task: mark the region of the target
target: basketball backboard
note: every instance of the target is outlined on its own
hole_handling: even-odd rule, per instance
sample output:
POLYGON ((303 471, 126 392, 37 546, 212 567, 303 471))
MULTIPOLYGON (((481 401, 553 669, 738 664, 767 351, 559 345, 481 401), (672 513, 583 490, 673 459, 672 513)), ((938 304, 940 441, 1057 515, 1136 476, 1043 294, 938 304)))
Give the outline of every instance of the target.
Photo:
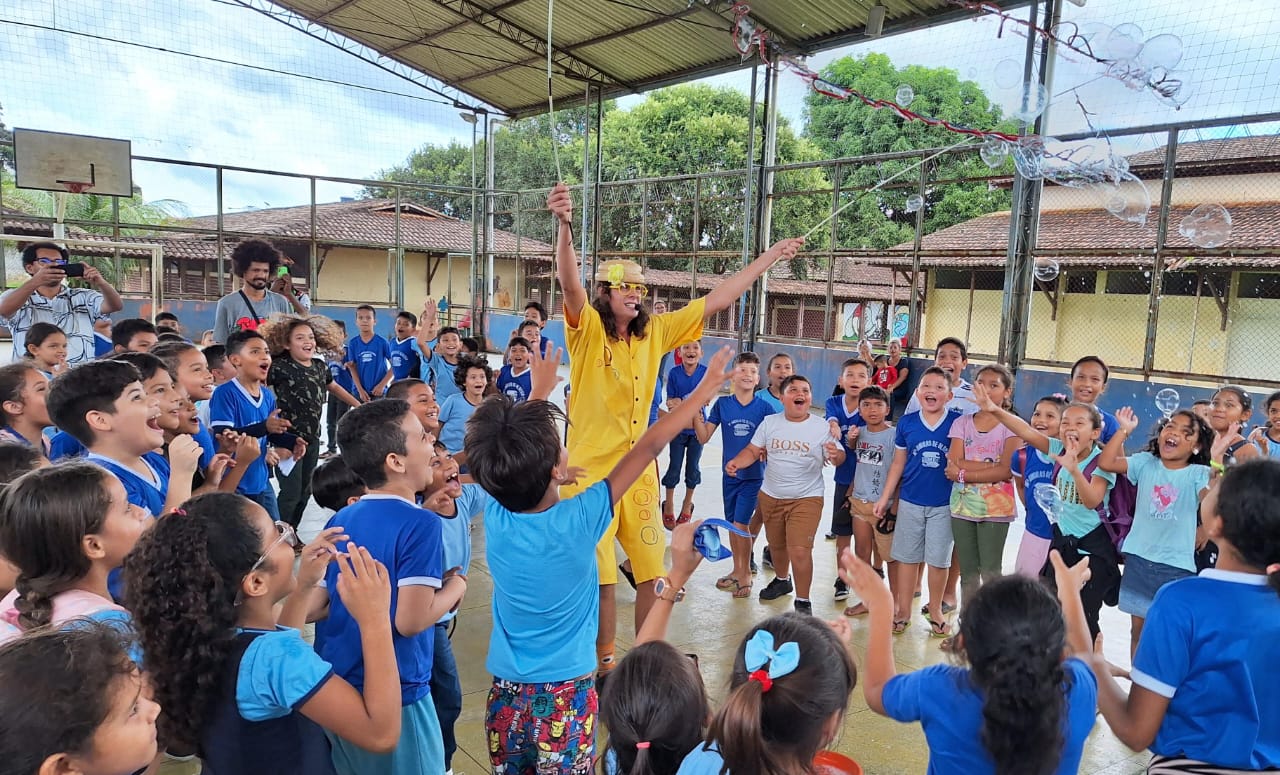
POLYGON ((87 191, 101 195, 130 197, 133 193, 131 170, 131 141, 36 130, 15 128, 13 132, 14 142, 16 181, 17 187, 77 193, 87 191))

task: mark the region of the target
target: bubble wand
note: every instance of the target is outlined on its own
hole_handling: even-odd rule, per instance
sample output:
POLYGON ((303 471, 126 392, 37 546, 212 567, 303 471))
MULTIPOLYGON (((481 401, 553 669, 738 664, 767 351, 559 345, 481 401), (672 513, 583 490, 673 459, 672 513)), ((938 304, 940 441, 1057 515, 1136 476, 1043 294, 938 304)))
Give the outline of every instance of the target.
POLYGON ((552 46, 552 31, 554 7, 554 0, 548 0, 547 9, 547 27, 546 60, 548 92, 549 124, 551 145, 557 177, 557 182, 563 182, 555 125, 555 113, 553 93, 552 46))

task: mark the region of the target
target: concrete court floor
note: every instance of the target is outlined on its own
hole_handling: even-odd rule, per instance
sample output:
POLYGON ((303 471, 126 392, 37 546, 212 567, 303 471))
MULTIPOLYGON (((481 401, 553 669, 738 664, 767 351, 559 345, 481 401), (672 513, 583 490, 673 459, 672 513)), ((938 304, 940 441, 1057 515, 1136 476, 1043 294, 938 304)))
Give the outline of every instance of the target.
MULTIPOLYGON (((687 587, 688 597, 674 609, 667 639, 682 651, 698 654, 702 674, 714 705, 725 695, 735 650, 750 627, 765 618, 792 610, 792 596, 766 603, 754 597, 736 601, 713 585, 729 564, 728 560, 717 563, 703 562, 687 587)), ((483 725, 485 701, 492 677, 483 668, 491 626, 489 610, 492 582, 486 565, 483 519, 474 522, 473 553, 468 592, 461 607, 452 641, 464 689, 464 710, 455 730, 460 748, 452 767, 457 775, 477 775, 490 771, 483 725)), ((869 775, 894 775, 925 772, 929 753, 919 724, 900 724, 869 711, 858 687, 851 698, 842 732, 834 748, 858 761, 869 775)), ((1100 718, 1090 737, 1079 773, 1090 775, 1127 775, 1144 772, 1150 754, 1133 752, 1115 738, 1100 718)), ((840 615, 846 603, 835 601, 830 593, 835 576, 835 543, 822 540, 829 518, 833 469, 826 469, 828 499, 823 525, 814 548, 815 572, 813 588, 814 615, 829 619, 840 615)), ((906 672, 945 660, 922 617, 916 614, 907 633, 894 639, 898 671, 906 672)), ((701 462, 703 484, 695 493, 695 517, 723 516, 720 483, 721 440, 718 432, 706 447, 701 462)), ((1102 620, 1108 656, 1114 664, 1129 666, 1129 620, 1115 608, 1103 608, 1102 620)), ((624 583, 618 587, 619 635, 617 644, 620 659, 632 643, 634 592, 624 583)), ((329 515, 311 502, 300 531, 307 539, 321 528, 329 515)), ((866 618, 853 619, 853 649, 859 666, 865 653, 867 630, 866 618)), ((1011 571, 1023 530, 1020 521, 1012 524, 1005 550, 1005 568, 1011 571)), ((773 576, 763 567, 754 587, 757 593, 773 576)), ((663 472, 667 461, 665 452, 658 461, 663 472)), ((683 483, 675 496, 683 498, 683 483)), ((562 403, 561 391, 557 389, 557 403, 562 403)), ((489 356, 496 368, 498 356, 489 356)))

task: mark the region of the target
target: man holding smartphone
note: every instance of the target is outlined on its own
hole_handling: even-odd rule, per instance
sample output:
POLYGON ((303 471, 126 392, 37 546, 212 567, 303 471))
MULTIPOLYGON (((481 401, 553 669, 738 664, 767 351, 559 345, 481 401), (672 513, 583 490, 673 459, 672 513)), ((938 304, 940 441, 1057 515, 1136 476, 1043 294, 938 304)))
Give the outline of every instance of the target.
POLYGON ((72 365, 94 359, 94 322, 124 308, 121 296, 105 279, 97 269, 89 265, 70 262, 68 251, 58 243, 38 242, 27 245, 22 252, 23 268, 31 276, 25 283, 0 295, 0 322, 11 331, 13 342, 12 360, 20 360, 25 352, 26 332, 37 322, 50 323, 59 327, 67 336, 67 364, 72 365), (65 284, 66 277, 82 277, 92 288, 72 288, 65 284))

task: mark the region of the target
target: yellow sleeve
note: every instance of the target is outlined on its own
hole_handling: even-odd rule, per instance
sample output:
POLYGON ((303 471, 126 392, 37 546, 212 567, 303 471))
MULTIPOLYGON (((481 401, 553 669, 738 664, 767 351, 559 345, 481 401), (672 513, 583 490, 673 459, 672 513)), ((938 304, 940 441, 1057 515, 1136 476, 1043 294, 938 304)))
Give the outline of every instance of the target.
POLYGON ((683 344, 698 340, 702 337, 705 318, 705 298, 698 298, 678 311, 665 313, 654 317, 653 321, 660 324, 655 332, 655 337, 660 344, 660 352, 668 352, 683 344))

